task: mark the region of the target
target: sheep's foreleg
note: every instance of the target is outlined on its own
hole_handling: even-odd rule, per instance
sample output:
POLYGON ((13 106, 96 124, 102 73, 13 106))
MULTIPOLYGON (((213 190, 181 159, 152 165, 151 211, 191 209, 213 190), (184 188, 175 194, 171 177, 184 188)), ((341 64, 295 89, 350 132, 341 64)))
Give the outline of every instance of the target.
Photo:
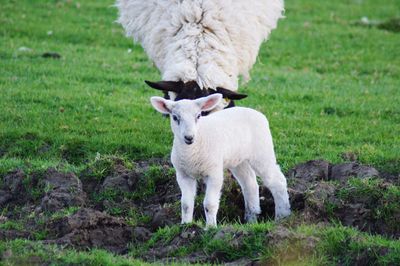
POLYGON ((211 175, 206 180, 206 189, 205 198, 203 203, 205 212, 206 220, 206 227, 215 227, 217 224, 217 214, 219 207, 220 196, 223 183, 223 172, 221 169, 220 173, 215 173, 217 174, 211 175))
POLYGON ((193 219, 194 203, 195 198, 196 194, 196 188, 197 184, 196 179, 189 177, 184 175, 178 171, 177 172, 177 181, 181 191, 181 215, 182 219, 181 222, 182 224, 187 223, 191 223, 193 219))

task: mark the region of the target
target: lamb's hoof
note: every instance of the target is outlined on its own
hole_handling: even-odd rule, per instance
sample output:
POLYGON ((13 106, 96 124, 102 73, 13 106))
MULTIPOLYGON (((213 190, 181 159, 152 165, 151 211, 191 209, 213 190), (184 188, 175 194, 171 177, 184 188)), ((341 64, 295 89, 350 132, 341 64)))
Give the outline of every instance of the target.
POLYGON ((246 213, 245 215, 245 219, 246 223, 257 223, 258 214, 256 213, 246 213))
POLYGON ((288 210, 283 211, 279 213, 276 213, 275 218, 276 221, 282 220, 283 219, 289 216, 290 216, 291 212, 289 208, 288 210))
POLYGON ((204 229, 206 232, 208 230, 217 228, 217 224, 206 224, 205 228, 204 229))

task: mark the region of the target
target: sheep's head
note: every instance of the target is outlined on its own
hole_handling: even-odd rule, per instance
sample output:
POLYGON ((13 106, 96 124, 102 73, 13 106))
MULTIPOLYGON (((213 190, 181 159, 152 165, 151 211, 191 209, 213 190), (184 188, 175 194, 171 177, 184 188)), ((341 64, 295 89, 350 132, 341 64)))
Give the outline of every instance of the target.
POLYGON ((207 112, 213 109, 218 105, 222 98, 222 94, 217 93, 212 95, 194 100, 180 100, 175 102, 170 100, 167 100, 161 97, 151 97, 151 103, 155 109, 161 113, 171 115, 171 127, 175 137, 181 142, 190 145, 196 140, 197 126, 198 122, 201 117, 203 112, 207 112))
POLYGON ((196 81, 190 81, 185 83, 181 81, 165 81, 155 82, 145 81, 149 86, 155 89, 163 91, 166 99, 170 99, 168 92, 173 92, 176 97, 172 100, 179 101, 177 100, 188 99, 193 100, 213 94, 220 93, 224 98, 229 100, 228 107, 234 106, 233 100, 239 100, 248 96, 244 94, 240 94, 230 90, 219 87, 215 89, 202 89, 196 81))

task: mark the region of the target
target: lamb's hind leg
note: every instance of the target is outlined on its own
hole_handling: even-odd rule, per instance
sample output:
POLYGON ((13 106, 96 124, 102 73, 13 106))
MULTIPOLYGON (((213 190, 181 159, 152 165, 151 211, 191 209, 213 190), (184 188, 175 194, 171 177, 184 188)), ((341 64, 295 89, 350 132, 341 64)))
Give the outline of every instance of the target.
POLYGON ((233 175, 240 185, 243 193, 245 204, 245 218, 246 222, 256 222, 258 216, 261 212, 260 206, 259 191, 259 186, 257 182, 256 175, 254 171, 248 162, 244 162, 235 168, 230 169, 233 175))
POLYGON ((275 219, 278 220, 282 218, 286 217, 290 215, 290 206, 286 179, 281 171, 279 166, 275 162, 273 163, 268 162, 268 160, 263 161, 259 161, 253 164, 252 165, 256 172, 263 180, 264 185, 269 189, 274 199, 275 207, 275 219))

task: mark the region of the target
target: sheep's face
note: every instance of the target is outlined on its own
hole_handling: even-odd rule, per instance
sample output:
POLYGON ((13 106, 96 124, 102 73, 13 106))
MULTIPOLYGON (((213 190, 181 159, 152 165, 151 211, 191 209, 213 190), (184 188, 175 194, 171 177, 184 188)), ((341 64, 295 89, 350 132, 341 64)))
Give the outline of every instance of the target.
POLYGON ((212 95, 194 100, 181 100, 176 102, 159 97, 152 97, 151 102, 154 108, 158 111, 164 114, 169 114, 171 118, 171 127, 175 137, 180 142, 189 145, 193 144, 196 140, 197 130, 197 124, 201 116, 202 112, 207 112, 213 109, 221 101, 222 95, 220 94, 214 94, 212 95))
POLYGON ((190 81, 185 83, 181 81, 165 81, 155 82, 145 81, 149 86, 155 89, 163 91, 166 99, 170 99, 170 96, 172 96, 172 100, 178 101, 183 99, 187 99, 192 100, 207 96, 213 94, 219 93, 223 95, 223 98, 228 99, 224 107, 229 107, 234 106, 233 100, 239 100, 248 96, 246 95, 237 93, 233 91, 218 87, 214 90, 215 89, 202 89, 196 81, 190 81), (173 94, 169 94, 170 91, 173 94))

